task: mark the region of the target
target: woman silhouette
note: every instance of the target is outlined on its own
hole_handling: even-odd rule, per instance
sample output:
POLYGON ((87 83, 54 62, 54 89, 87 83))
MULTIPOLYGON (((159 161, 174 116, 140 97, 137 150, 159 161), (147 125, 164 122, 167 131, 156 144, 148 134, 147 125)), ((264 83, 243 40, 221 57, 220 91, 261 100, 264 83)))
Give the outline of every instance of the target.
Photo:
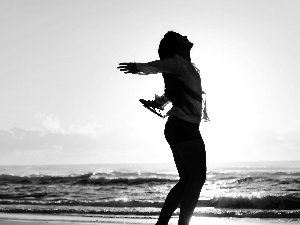
POLYGON ((166 199, 161 211, 156 225, 166 225, 176 209, 180 204, 180 211, 178 225, 188 225, 191 217, 195 208, 203 185, 206 179, 206 155, 205 146, 199 130, 201 119, 206 119, 207 114, 203 112, 203 108, 201 80, 199 71, 191 61, 190 55, 190 51, 193 45, 187 38, 173 31, 169 31, 164 36, 160 43, 158 51, 160 59, 149 63, 120 63, 118 68, 125 73, 139 74, 144 75, 158 73, 162 73, 165 84, 165 96, 172 102, 173 106, 169 112, 167 113, 169 117, 166 123, 164 133, 166 139, 170 146, 179 175, 179 181, 170 191, 166 199))

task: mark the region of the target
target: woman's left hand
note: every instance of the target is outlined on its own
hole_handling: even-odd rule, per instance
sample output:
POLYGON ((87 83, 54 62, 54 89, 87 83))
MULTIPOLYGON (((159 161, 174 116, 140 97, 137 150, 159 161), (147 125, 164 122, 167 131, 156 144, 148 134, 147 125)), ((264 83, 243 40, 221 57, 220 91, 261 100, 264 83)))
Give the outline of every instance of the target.
POLYGON ((119 70, 124 72, 125 74, 130 73, 135 74, 139 72, 136 66, 136 63, 119 63, 119 66, 117 67, 119 70))

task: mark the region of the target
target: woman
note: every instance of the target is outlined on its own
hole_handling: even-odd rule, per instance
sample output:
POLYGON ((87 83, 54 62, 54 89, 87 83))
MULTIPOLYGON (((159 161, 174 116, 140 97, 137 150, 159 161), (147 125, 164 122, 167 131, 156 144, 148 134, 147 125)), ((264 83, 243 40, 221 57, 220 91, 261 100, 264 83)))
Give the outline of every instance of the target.
POLYGON ((202 118, 206 117, 206 113, 202 113, 202 91, 200 74, 198 69, 191 63, 190 52, 193 45, 186 37, 172 31, 168 31, 164 36, 160 43, 158 51, 160 59, 149 63, 120 63, 118 68, 125 73, 139 74, 144 75, 158 73, 163 73, 165 85, 165 96, 172 102, 173 106, 168 113, 169 118, 165 126, 165 137, 171 148, 180 179, 176 185, 171 189, 165 201, 156 225, 166 225, 174 212, 180 204, 179 225, 188 225, 199 197, 201 189, 205 182, 206 178, 206 157, 205 146, 199 130, 199 126, 202 118))

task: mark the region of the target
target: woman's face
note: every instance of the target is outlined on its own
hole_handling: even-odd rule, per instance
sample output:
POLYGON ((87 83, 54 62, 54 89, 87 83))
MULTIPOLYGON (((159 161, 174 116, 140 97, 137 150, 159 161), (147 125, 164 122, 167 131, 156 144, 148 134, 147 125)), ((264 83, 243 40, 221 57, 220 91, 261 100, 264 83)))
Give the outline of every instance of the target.
POLYGON ((178 35, 176 39, 177 39, 177 42, 182 50, 187 51, 191 50, 192 46, 193 48, 193 43, 192 43, 188 40, 187 36, 183 36, 179 34, 178 35))

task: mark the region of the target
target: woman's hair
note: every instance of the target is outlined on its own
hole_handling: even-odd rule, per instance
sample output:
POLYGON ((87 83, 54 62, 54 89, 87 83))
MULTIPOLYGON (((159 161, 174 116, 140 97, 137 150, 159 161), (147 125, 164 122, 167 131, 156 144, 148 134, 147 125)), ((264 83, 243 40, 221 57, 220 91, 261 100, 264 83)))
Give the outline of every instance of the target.
MULTIPOLYGON (((202 102, 202 98, 200 94, 194 91, 187 86, 180 80, 176 76, 166 73, 162 73, 165 84, 165 96, 171 101, 173 105, 179 108, 184 111, 184 107, 188 108, 191 113, 197 116, 201 116, 199 114, 191 102, 187 100, 185 96, 186 94, 195 99, 202 102)), ((158 49, 158 53, 161 60, 171 58, 176 54, 180 55, 180 48, 179 50, 180 45, 177 41, 177 37, 181 35, 173 31, 168 31, 164 36, 164 37, 161 41, 158 49)), ((184 112, 188 114, 189 112, 184 112)))
POLYGON ((167 59, 173 57, 173 55, 178 54, 179 52, 179 45, 178 45, 176 37, 180 36, 181 35, 173 31, 168 31, 164 36, 159 45, 158 52, 160 59, 167 59))

